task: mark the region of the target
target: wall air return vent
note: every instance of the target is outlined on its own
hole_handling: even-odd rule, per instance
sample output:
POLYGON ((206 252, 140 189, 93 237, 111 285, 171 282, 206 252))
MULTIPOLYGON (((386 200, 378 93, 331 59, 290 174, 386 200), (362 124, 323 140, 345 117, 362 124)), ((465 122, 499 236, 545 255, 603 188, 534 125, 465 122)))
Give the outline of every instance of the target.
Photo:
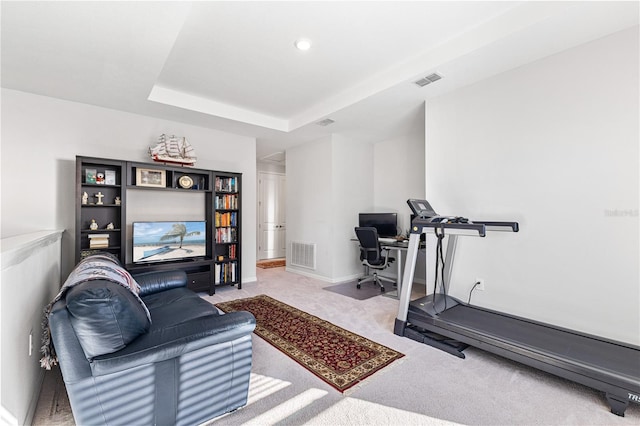
POLYGON ((442 76, 436 73, 433 73, 416 81, 413 83, 421 87, 423 87, 436 81, 441 80, 442 76))
POLYGON ((303 267, 315 270, 316 266, 316 244, 299 242, 291 242, 291 265, 303 267))
POLYGON ((316 123, 318 125, 323 126, 327 126, 335 122, 334 120, 330 119, 327 118, 327 119, 322 120, 316 123))

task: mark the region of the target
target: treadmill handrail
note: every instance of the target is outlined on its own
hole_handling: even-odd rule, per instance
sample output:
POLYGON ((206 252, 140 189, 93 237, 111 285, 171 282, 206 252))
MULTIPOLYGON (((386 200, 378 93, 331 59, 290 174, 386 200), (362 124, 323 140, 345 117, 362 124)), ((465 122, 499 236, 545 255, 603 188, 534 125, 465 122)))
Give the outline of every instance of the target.
POLYGON ((478 224, 482 224, 486 226, 487 227, 495 227, 497 228, 502 227, 506 227, 511 228, 512 233, 513 232, 519 232, 519 223, 517 222, 513 222, 493 221, 473 221, 473 223, 478 224))
POLYGON ((411 233, 420 234, 425 233, 424 228, 435 228, 452 230, 475 231, 482 237, 486 236, 486 226, 481 223, 453 223, 431 222, 427 220, 419 218, 415 218, 412 223, 411 233))
POLYGON ((475 231, 482 237, 486 236, 486 231, 504 231, 519 232, 519 222, 491 221, 472 221, 464 223, 452 222, 454 223, 442 222, 433 222, 429 219, 415 218, 412 223, 411 233, 423 233, 425 228, 436 228, 452 230, 475 231))
MULTIPOLYGON (((503 228, 499 230, 510 230, 514 232, 519 232, 519 227, 518 222, 486 221, 472 222, 455 222, 451 223, 443 222, 432 222, 430 218, 415 217, 411 224, 410 237, 402 282, 402 287, 399 296, 400 301, 396 321, 396 325, 394 327, 396 334, 403 334, 399 330, 404 329, 407 319, 409 305, 419 245, 419 234, 426 233, 429 228, 447 230, 451 250, 447 249, 447 259, 446 263, 450 270, 453 262, 451 258, 455 249, 457 236, 461 234, 471 235, 470 232, 477 232, 478 237, 486 237, 487 226, 492 230, 495 228, 503 228)), ((450 274, 447 272, 445 279, 447 287, 450 274)))

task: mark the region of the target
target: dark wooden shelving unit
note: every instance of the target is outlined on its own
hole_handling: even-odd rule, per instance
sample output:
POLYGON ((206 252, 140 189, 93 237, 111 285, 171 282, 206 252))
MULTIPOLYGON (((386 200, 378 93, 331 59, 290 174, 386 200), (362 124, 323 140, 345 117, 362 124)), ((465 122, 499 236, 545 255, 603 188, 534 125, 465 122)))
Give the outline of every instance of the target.
POLYGON ((213 232, 214 248, 214 281, 216 285, 236 285, 241 289, 241 258, 240 254, 241 232, 241 193, 242 175, 238 173, 222 172, 213 172, 214 189, 213 198, 213 208, 214 228, 213 232))
POLYGON ((241 173, 222 172, 158 163, 149 163, 76 156, 76 262, 92 252, 107 251, 116 255, 131 273, 140 273, 161 270, 180 269, 186 271, 188 278, 188 287, 195 291, 205 291, 211 295, 215 293, 215 287, 219 285, 234 285, 241 289, 241 228, 240 224, 241 210, 241 173), (131 189, 159 192, 158 197, 163 193, 176 191, 201 193, 204 198, 204 215, 206 223, 206 252, 205 257, 173 261, 150 263, 127 263, 127 254, 133 253, 132 239, 127 226, 126 203, 127 191, 131 189), (87 169, 105 174, 107 170, 115 172, 115 183, 109 185, 86 182, 87 169), (88 236, 93 234, 107 234, 109 243, 108 247, 91 249, 88 236), (99 192, 104 195, 102 204, 98 204, 94 195, 99 192), (216 226, 216 218, 230 221, 223 226, 216 226), (96 220, 99 229, 93 230, 89 228, 92 219, 96 220), (85 191, 89 196, 88 204, 82 204, 82 196, 85 191), (229 204, 224 208, 217 206, 217 199, 229 204), (108 223, 113 223, 115 229, 104 229, 108 223), (218 239, 223 233, 227 235, 224 241, 218 239), (120 197, 121 203, 115 203, 115 197, 120 197))
POLYGON ((75 240, 76 254, 75 258, 76 263, 89 254, 98 251, 106 251, 115 255, 124 263, 125 256, 124 245, 125 238, 124 229, 124 223, 126 216, 126 195, 121 183, 125 180, 126 172, 125 162, 117 160, 77 156, 76 161, 76 227, 75 240), (90 248, 89 238, 90 234, 101 234, 108 235, 108 247, 90 248), (103 183, 95 183, 87 182, 88 170, 105 175, 109 172, 113 172, 113 179, 106 183, 106 175, 103 183), (92 220, 96 221, 98 229, 93 230, 89 228, 92 220), (87 193, 87 204, 83 204, 83 193, 87 193), (114 229, 105 229, 109 223, 113 223, 114 229), (120 197, 120 204, 115 203, 115 197, 120 197), (95 194, 103 194, 102 198, 97 198, 95 194), (103 204, 96 204, 101 200, 103 204))

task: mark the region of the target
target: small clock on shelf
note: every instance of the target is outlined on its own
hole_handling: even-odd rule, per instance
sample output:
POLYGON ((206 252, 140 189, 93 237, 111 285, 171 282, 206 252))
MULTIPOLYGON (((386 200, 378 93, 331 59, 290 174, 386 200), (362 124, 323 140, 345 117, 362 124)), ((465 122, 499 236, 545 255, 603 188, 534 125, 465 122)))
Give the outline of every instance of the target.
POLYGON ((178 183, 181 188, 188 189, 192 188, 194 183, 192 178, 191 177, 187 175, 183 175, 178 179, 178 183))

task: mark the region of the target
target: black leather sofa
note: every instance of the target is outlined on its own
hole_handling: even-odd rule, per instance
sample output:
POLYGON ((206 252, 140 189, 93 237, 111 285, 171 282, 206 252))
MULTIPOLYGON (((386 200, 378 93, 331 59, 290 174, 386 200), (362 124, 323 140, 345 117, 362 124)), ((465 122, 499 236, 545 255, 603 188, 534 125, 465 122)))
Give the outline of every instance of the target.
POLYGON ((76 424, 81 425, 196 425, 246 405, 252 359, 251 334, 255 327, 255 318, 248 311, 220 314, 216 308, 186 287, 186 274, 182 271, 149 272, 134 277, 142 289, 138 298, 128 289, 117 283, 100 279, 88 280, 72 287, 53 305, 49 318, 50 333, 66 387, 76 424))

